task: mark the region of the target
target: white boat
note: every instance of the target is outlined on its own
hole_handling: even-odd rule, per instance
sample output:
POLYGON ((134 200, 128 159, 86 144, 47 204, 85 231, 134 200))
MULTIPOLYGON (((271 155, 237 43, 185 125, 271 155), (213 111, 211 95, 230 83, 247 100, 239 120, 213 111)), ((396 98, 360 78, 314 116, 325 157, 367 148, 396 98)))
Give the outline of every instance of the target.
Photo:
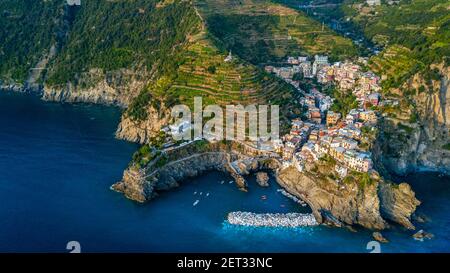
POLYGON ((197 195, 197 191, 196 192, 195 190, 194 195, 197 195))
POLYGON ((200 195, 203 195, 203 192, 200 192, 200 195))
POLYGON ((225 182, 226 181, 221 181, 221 184, 224 184, 225 182))
POLYGON ((193 204, 194 207, 197 206, 200 201, 201 200, 196 200, 193 204))
POLYGON ((232 184, 233 182, 234 181, 229 181, 229 184, 232 184))
POLYGON ((206 196, 208 197, 210 194, 211 193, 207 193, 206 196))

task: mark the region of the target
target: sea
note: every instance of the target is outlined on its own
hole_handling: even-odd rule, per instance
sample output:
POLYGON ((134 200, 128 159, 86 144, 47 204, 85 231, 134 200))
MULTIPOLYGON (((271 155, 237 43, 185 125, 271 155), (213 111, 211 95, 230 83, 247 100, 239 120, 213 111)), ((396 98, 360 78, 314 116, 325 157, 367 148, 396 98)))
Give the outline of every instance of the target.
MULTIPOLYGON (((348 230, 322 226, 298 228, 257 228, 233 226, 226 223, 227 213, 234 211, 265 212, 310 212, 309 208, 302 207, 278 192, 279 188, 272 177, 268 189, 257 185, 254 177, 248 177, 249 193, 239 191, 230 176, 217 172, 211 172, 194 179, 184 181, 179 188, 161 194, 155 199, 146 204, 138 204, 111 190, 110 186, 121 179, 123 173, 138 145, 115 139, 114 134, 120 119, 121 110, 113 107, 83 104, 67 104, 43 102, 37 96, 10 92, 0 92, 0 252, 67 253, 73 250, 71 246, 75 243, 81 252, 142 252, 147 253, 204 252, 277 252, 286 253, 309 252, 367 253, 372 251, 372 233, 359 228, 356 233, 348 230)), ((450 252, 450 178, 434 173, 423 173, 411 174, 401 179, 412 184, 417 196, 423 202, 418 211, 430 219, 425 223, 417 223, 417 228, 433 233, 435 237, 431 240, 417 241, 412 238, 413 233, 397 226, 382 234, 391 242, 380 245, 380 252, 450 252)))

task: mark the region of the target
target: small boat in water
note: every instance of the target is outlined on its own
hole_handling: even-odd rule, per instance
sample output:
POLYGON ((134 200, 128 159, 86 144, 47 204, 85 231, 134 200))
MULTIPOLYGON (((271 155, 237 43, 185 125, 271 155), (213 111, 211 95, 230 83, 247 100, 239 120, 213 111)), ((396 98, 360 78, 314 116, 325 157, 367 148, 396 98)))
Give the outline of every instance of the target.
POLYGON ((196 192, 195 190, 194 195, 197 195, 197 191, 196 192))
POLYGON ((206 196, 208 197, 210 194, 211 193, 207 193, 206 196))
POLYGON ((266 195, 262 195, 261 198, 263 200, 267 200, 267 196, 266 195))
POLYGON ((203 192, 200 192, 200 195, 203 195, 203 192))
POLYGON ((229 181, 229 184, 233 184, 234 181, 229 181))
POLYGON ((226 181, 221 181, 220 184, 224 184, 225 182, 226 181))
POLYGON ((193 204, 194 207, 198 205, 200 201, 201 200, 196 200, 193 204))

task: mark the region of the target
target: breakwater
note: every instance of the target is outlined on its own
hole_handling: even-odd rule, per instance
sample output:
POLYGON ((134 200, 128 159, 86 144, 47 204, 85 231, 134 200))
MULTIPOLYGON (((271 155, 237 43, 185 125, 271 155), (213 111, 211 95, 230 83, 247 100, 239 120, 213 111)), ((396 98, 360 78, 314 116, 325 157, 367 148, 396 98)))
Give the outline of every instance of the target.
POLYGON ((228 214, 227 220, 230 224, 237 225, 245 226, 264 227, 291 227, 310 226, 314 226, 319 225, 315 218, 313 214, 289 213, 282 214, 280 213, 270 214, 272 213, 266 213, 260 214, 248 212, 232 212, 228 214))

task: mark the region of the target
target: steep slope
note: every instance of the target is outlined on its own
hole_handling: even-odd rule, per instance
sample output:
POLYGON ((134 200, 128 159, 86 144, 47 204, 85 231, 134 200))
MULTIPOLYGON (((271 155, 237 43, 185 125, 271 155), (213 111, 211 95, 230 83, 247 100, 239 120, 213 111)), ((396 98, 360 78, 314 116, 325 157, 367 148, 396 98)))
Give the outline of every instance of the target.
POLYGON ((282 105, 285 116, 296 111, 293 98, 297 95, 289 85, 235 55, 230 63, 225 61, 229 51, 222 41, 213 36, 195 5, 195 1, 122 0, 110 1, 82 1, 81 7, 68 7, 65 1, 31 1, 23 0, 16 3, 11 1, 2 2, 2 12, 8 16, 2 21, 7 27, 2 29, 2 66, 0 77, 6 84, 20 84, 24 89, 27 78, 32 77, 34 82, 41 84, 44 99, 52 101, 87 102, 119 105, 128 108, 119 127, 118 136, 133 141, 144 142, 166 122, 169 107, 179 103, 192 105, 193 97, 202 96, 205 104, 233 104, 270 103, 282 105), (13 52, 14 45, 28 44, 30 36, 36 47, 30 47, 26 55, 13 52), (25 16, 32 16, 36 22, 28 23, 25 16), (39 67, 40 73, 35 73, 34 67, 39 67), (32 10, 25 9, 29 3, 32 10))
POLYGON ((395 103, 380 108, 384 117, 381 123, 382 129, 376 147, 376 154, 379 167, 399 174, 422 169, 450 172, 450 89, 449 85, 450 27, 450 7, 447 0, 415 0, 381 1, 381 5, 369 6, 365 0, 315 0, 310 4, 302 0, 278 0, 291 5, 303 4, 308 13, 326 21, 336 28, 347 31, 350 36, 357 37, 349 32, 361 34, 382 50, 379 54, 373 55, 369 62, 369 68, 382 77, 383 96, 395 103))
POLYGON ((338 179, 330 162, 320 161, 312 167, 307 166, 308 170, 300 173, 293 167, 282 169, 278 174, 277 178, 279 183, 290 192, 308 203, 312 209, 317 221, 339 226, 346 225, 359 225, 369 229, 381 230, 389 227, 387 220, 397 223, 409 229, 416 229, 411 222, 411 216, 420 204, 410 186, 404 182, 398 185, 390 183, 384 180, 376 173, 366 174, 354 172, 342 180, 338 179))
POLYGON ((175 73, 180 54, 184 49, 188 36, 197 31, 199 27, 199 19, 190 3, 185 1, 178 1, 165 5, 158 5, 159 1, 84 1, 78 11, 64 46, 50 64, 45 87, 45 98, 51 100, 82 101, 119 104, 126 106, 153 80, 164 74, 170 74, 175 73))
POLYGON ((369 67, 382 76, 384 97, 399 101, 399 105, 395 107, 387 107, 383 109, 385 118, 382 124, 383 128, 379 143, 380 155, 381 160, 388 169, 399 174, 424 168, 439 171, 450 172, 450 151, 448 147, 450 140, 450 89, 449 85, 450 71, 449 67, 450 59, 450 18, 448 1, 442 0, 415 0, 411 1, 401 1, 396 5, 383 5, 371 8, 367 7, 361 7, 356 4, 350 5, 355 10, 359 10, 358 14, 349 12, 354 23, 362 27, 365 34, 375 42, 383 46, 384 50, 377 56, 372 57, 369 67))
POLYGON ((51 46, 57 42, 58 38, 58 33, 63 27, 65 17, 60 15, 65 13, 64 1, 58 0, 43 1, 23 0, 5 0, 0 2, 0 82, 5 85, 17 83, 24 84, 29 76, 30 70, 36 66, 44 56, 49 54, 51 46))
POLYGON ((196 2, 207 23, 208 27, 215 36, 222 41, 225 46, 231 49, 242 58, 256 64, 264 64, 279 61, 290 55, 298 55, 305 54, 310 55, 322 53, 330 55, 334 60, 356 55, 357 51, 351 40, 341 37, 326 26, 310 18, 301 12, 267 0, 246 0, 242 1, 234 0, 200 0, 196 2))

